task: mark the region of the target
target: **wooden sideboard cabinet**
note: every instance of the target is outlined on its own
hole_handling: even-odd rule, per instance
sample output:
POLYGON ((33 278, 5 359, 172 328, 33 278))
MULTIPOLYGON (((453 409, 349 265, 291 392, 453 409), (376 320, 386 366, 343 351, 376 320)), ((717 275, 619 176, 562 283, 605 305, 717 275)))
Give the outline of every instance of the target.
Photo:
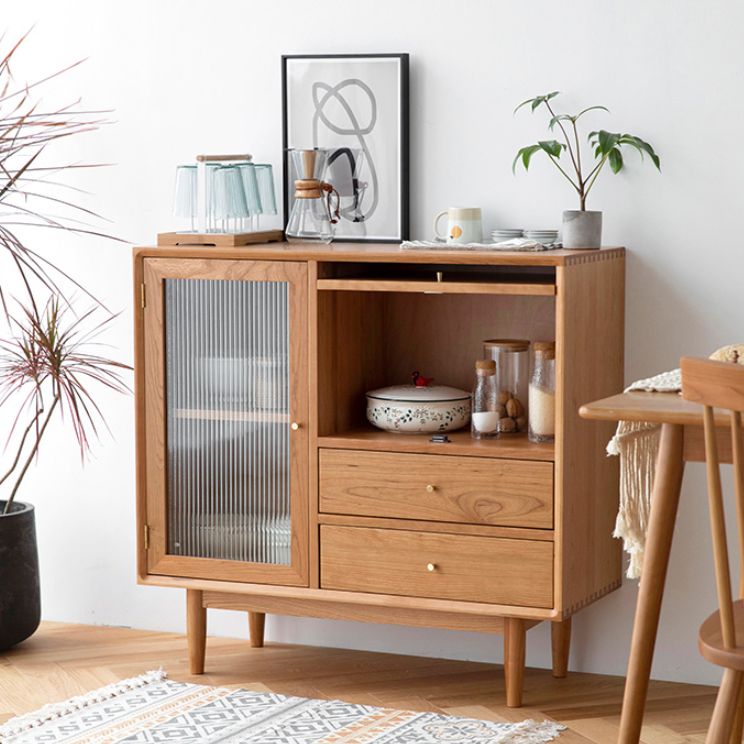
POLYGON ((572 614, 621 585, 620 544, 611 537, 618 498, 617 463, 603 451, 612 428, 580 420, 579 405, 614 393, 623 383, 624 249, 507 253, 401 251, 397 246, 265 244, 236 248, 168 247, 134 249, 138 487, 138 578, 141 584, 186 588, 190 662, 194 674, 204 670, 207 607, 247 611, 252 646, 262 646, 265 613, 504 633, 507 705, 521 705, 526 630, 543 621, 552 623, 554 675, 566 675, 572 614), (443 383, 470 390, 483 340, 494 337, 557 341, 556 443, 532 444, 524 433, 474 441, 468 428, 450 433, 448 443, 433 443, 428 436, 386 433, 365 422, 365 391, 407 381, 415 368, 443 383))

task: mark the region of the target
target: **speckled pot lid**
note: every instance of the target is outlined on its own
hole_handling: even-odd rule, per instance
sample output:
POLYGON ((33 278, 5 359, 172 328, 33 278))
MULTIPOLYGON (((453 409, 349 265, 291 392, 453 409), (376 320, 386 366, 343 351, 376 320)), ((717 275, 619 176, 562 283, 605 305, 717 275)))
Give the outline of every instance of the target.
POLYGON ((428 402, 444 402, 465 400, 470 398, 470 393, 450 386, 434 385, 423 387, 418 387, 410 384, 392 386, 373 390, 366 393, 368 398, 392 401, 417 403, 428 402))

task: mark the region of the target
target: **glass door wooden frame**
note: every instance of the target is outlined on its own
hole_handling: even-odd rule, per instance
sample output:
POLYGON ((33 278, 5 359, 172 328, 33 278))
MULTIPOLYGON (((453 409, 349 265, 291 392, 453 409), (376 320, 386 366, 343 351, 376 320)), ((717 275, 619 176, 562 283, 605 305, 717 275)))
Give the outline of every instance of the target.
POLYGON ((206 259, 145 258, 143 262, 144 307, 144 370, 145 409, 144 414, 145 508, 148 542, 146 569, 149 574, 230 581, 301 586, 308 586, 308 401, 307 264, 299 262, 206 259), (173 555, 167 553, 167 441, 166 408, 165 309, 164 287, 166 279, 185 279, 287 282, 289 290, 289 421, 299 423, 299 428, 290 430, 290 502, 291 540, 289 565, 267 564, 173 555))

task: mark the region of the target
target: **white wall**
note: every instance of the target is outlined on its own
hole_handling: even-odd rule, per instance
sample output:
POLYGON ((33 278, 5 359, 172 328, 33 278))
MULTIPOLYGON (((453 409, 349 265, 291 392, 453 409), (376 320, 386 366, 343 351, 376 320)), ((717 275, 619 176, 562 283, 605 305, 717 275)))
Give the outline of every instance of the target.
MULTIPOLYGON (((113 220, 112 230, 135 244, 151 243, 158 231, 169 228, 173 167, 202 151, 247 150, 280 164, 280 58, 281 53, 407 51, 411 56, 412 225, 414 237, 428 237, 433 213, 453 203, 482 204, 487 225, 557 226, 561 209, 574 207, 572 193, 547 164, 537 161, 529 175, 511 176, 510 165, 515 149, 544 135, 543 116, 511 115, 517 101, 557 88, 568 111, 600 102, 613 109, 611 119, 598 114, 589 124, 637 133, 656 145, 664 163, 661 176, 629 155, 628 173, 602 179, 589 206, 605 210, 605 243, 629 247, 627 306, 627 380, 672 367, 681 354, 704 354, 724 343, 744 340, 742 301, 741 202, 744 150, 740 147, 744 100, 740 94, 744 6, 733 0, 632 0, 622 3, 580 0, 569 3, 419 0, 359 3, 287 0, 264 3, 229 0, 101 3, 88 0, 27 0, 4 11, 1 24, 17 34, 38 22, 16 72, 20 79, 34 79, 82 56, 90 60, 52 86, 63 101, 83 94, 89 107, 115 108, 115 124, 63 149, 71 159, 116 163, 104 172, 78 174, 77 182, 95 193, 87 203, 113 220)), ((22 495, 37 504, 43 574, 44 616, 48 619, 178 630, 184 625, 183 593, 135 586, 133 417, 131 399, 103 396, 115 440, 105 439, 83 471, 71 445, 55 432, 22 495)), ((719 674, 698 658, 695 639, 699 621, 714 602, 701 474, 696 466, 688 474, 674 548, 654 673, 659 678, 716 682, 719 674)), ((267 628, 271 640, 500 661, 501 639, 473 634, 271 617, 267 628)), ((38 242, 123 314, 111 340, 131 359, 130 256, 129 247, 44 233, 38 242)), ((632 583, 577 616, 571 663, 573 669, 620 674, 625 670, 636 590, 632 583)), ((212 633, 244 637, 247 623, 242 615, 214 612, 209 624, 212 633)), ((549 662, 548 629, 540 627, 529 633, 528 664, 545 667, 549 662)))

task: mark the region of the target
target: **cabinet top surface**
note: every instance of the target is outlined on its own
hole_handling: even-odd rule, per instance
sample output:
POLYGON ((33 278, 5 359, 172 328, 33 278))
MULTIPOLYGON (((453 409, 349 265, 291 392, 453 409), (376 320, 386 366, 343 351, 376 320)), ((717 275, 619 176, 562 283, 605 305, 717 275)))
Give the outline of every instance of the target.
POLYGON ((619 247, 608 247, 591 250, 556 250, 537 252, 437 250, 401 250, 398 244, 374 243, 334 243, 327 245, 276 242, 235 247, 184 246, 134 247, 134 257, 247 259, 254 260, 276 260, 398 263, 512 265, 520 266, 561 266, 590 261, 622 258, 626 249, 619 247))

